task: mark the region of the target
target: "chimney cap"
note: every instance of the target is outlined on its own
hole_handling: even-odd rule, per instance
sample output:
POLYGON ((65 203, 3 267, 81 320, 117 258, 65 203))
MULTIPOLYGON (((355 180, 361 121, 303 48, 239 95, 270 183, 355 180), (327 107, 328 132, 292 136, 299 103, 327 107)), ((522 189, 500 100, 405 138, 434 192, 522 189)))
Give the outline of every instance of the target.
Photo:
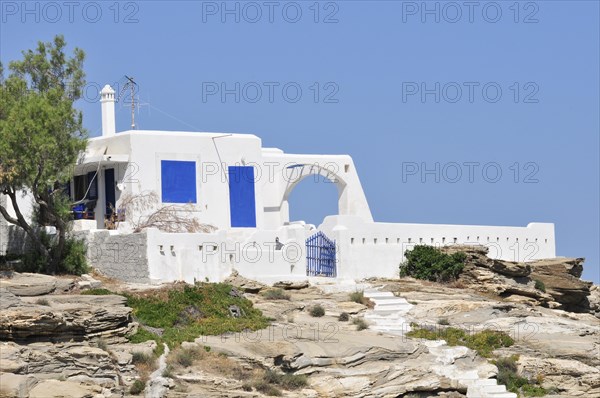
POLYGON ((114 94, 115 92, 109 84, 105 85, 103 89, 101 90, 100 94, 114 94))

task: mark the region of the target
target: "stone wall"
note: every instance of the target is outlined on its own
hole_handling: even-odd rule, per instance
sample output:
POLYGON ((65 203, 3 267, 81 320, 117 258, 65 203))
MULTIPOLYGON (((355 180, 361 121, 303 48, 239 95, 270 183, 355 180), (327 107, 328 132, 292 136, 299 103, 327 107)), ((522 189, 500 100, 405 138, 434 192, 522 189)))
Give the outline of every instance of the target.
POLYGON ((91 232, 81 231, 72 233, 76 239, 85 239, 87 246, 87 250, 88 264, 106 276, 132 283, 149 283, 148 259, 147 254, 147 236, 145 232, 132 234, 115 234, 105 230, 91 232))

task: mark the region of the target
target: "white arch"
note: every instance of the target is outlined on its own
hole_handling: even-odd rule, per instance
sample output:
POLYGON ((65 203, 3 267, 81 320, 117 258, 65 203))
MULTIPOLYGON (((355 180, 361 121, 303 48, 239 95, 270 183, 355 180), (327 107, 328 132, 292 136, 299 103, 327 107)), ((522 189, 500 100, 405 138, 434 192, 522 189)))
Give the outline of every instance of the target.
POLYGON ((272 181, 260 185, 263 191, 265 219, 265 225, 269 227, 279 227, 289 220, 289 197, 294 188, 303 180, 309 176, 320 175, 334 183, 338 192, 338 211, 340 215, 349 215, 358 216, 369 223, 373 221, 369 207, 351 157, 347 155, 295 155, 269 150, 262 153, 265 165, 270 165, 273 172, 272 181))

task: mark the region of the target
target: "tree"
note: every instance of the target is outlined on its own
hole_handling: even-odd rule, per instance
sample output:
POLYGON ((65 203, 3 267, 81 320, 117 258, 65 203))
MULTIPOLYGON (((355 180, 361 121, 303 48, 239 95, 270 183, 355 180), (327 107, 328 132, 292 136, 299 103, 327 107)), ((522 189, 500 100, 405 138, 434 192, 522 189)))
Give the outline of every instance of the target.
POLYGON ((2 67, 0 63, 0 192, 8 196, 17 216, 11 216, 5 207, 0 206, 0 212, 7 221, 23 229, 31 241, 37 253, 47 259, 47 272, 55 273, 64 255, 70 211, 69 200, 62 187, 70 178, 70 172, 79 154, 86 146, 87 134, 82 125, 82 114, 73 105, 81 96, 85 80, 83 68, 84 52, 76 47, 70 59, 64 52, 66 42, 62 36, 56 36, 52 42, 39 42, 36 49, 23 51, 23 59, 9 63, 10 74, 4 79, 2 67), (57 238, 50 242, 43 237, 37 220, 27 220, 18 206, 17 196, 26 191, 32 197, 36 214, 43 214, 44 224, 56 227, 57 238))

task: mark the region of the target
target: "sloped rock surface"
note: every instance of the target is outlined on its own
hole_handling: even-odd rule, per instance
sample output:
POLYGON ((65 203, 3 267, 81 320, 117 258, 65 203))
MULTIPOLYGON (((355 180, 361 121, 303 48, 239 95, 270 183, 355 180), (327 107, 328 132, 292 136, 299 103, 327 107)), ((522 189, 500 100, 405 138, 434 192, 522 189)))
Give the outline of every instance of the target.
POLYGON ((66 341, 73 340, 77 341, 101 338, 111 342, 126 342, 125 336, 132 331, 134 326, 131 322, 131 309, 125 305, 127 300, 122 296, 110 295, 103 296, 79 295, 53 295, 45 296, 43 301, 33 298, 18 297, 6 290, 0 287, 0 340, 27 342, 40 341, 66 341))

